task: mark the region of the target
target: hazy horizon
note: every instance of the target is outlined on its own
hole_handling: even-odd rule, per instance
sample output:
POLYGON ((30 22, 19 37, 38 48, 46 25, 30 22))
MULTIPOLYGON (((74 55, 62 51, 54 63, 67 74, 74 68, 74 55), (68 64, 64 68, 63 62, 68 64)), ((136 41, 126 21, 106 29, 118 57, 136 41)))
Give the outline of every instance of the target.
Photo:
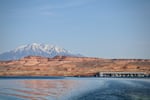
POLYGON ((27 44, 36 43, 52 44, 66 49, 75 53, 79 53, 86 56, 90 57, 109 58, 133 58, 150 59, 150 5, 150 0, 59 0, 27 0, 0 0, 0 36, 0 53, 11 50, 19 46, 27 44))

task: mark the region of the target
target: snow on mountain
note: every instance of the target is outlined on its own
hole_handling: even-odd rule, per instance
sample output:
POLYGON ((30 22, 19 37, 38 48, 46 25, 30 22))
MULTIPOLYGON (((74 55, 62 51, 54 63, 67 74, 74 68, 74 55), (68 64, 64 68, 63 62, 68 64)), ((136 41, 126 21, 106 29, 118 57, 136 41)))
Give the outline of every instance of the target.
POLYGON ((15 60, 28 56, 39 56, 52 58, 52 57, 60 55, 61 56, 82 56, 79 54, 73 54, 65 49, 63 48, 58 47, 53 45, 42 44, 32 43, 33 44, 24 45, 17 48, 8 52, 7 52, 0 54, 0 60, 6 61, 7 60, 15 60))

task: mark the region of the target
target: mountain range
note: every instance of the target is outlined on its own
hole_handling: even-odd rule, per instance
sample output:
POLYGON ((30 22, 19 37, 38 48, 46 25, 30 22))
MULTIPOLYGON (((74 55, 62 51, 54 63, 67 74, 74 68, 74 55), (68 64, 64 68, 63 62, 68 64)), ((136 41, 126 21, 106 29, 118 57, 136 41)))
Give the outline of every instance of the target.
POLYGON ((8 52, 7 52, 0 54, 0 76, 95 76, 100 72, 140 72, 145 73, 150 76, 150 59, 106 59, 100 58, 86 57, 82 56, 79 54, 74 54, 67 50, 53 45, 42 44, 32 43, 33 44, 24 45, 17 48, 8 52))
POLYGON ((53 45, 43 44, 33 43, 31 44, 23 45, 16 48, 7 52, 1 53, 0 56, 0 60, 2 61, 13 60, 17 60, 21 58, 23 58, 27 56, 38 56, 52 58, 56 56, 70 56, 81 57, 81 55, 79 54, 74 54, 67 50, 63 48, 53 45))

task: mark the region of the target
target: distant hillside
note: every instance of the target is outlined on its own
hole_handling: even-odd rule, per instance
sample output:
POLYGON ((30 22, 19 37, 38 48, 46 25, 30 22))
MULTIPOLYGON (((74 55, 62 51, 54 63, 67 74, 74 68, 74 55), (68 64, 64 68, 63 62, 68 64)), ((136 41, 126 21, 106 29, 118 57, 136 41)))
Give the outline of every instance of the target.
POLYGON ((150 60, 140 59, 104 59, 96 58, 82 57, 78 57, 60 56, 56 56, 52 58, 49 58, 37 56, 29 56, 19 60, 11 61, 1 61, 0 64, 0 76, 5 76, 9 75, 9 76, 13 75, 24 76, 22 75, 29 76, 93 76, 97 73, 103 71, 110 71, 129 72, 143 72, 150 73, 150 60))

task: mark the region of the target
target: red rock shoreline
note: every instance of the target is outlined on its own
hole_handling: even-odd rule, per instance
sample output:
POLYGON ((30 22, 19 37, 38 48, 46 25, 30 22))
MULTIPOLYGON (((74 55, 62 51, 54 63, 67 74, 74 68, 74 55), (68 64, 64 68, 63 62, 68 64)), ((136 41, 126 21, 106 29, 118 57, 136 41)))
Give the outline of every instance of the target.
POLYGON ((0 61, 0 76, 93 76, 97 73, 102 71, 123 72, 144 72, 149 74, 150 72, 150 60, 148 59, 104 59, 100 58, 82 57, 75 57, 61 56, 57 56, 53 58, 49 58, 37 56, 29 56, 18 60, 10 61, 0 61))

